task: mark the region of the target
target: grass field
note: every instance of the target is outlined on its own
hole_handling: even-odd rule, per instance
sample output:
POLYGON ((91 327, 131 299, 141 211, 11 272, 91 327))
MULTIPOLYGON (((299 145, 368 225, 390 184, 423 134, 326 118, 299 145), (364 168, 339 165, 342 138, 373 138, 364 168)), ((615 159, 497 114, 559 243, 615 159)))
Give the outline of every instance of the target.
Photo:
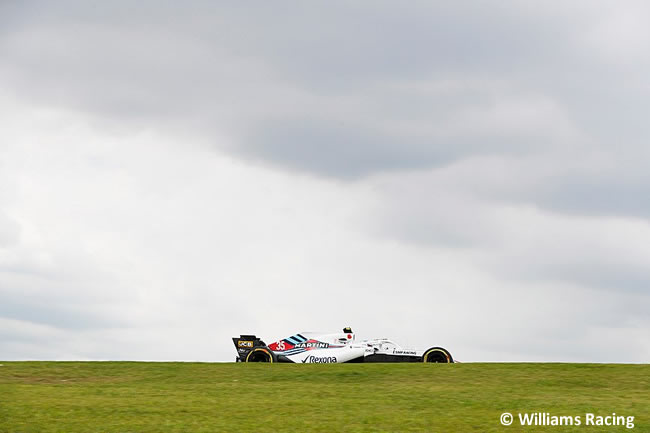
POLYGON ((96 362, 0 362, 0 433, 53 432, 301 432, 430 432, 434 433, 505 432, 588 432, 607 433, 628 431, 650 433, 650 365, 526 364, 352 364, 326 365, 96 362), (586 426, 520 426, 517 418, 512 426, 503 427, 498 420, 502 412, 535 412, 584 417, 585 413, 634 416, 635 428, 586 426))

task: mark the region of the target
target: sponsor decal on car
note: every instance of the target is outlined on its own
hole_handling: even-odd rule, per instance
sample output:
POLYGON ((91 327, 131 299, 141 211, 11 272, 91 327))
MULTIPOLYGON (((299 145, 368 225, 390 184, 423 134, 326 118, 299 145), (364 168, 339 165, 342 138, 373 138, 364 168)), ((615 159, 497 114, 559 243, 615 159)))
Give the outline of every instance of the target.
POLYGON ((238 347, 251 348, 253 347, 253 341, 249 341, 241 340, 239 341, 238 342, 238 347))
POLYGON ((296 344, 296 347, 301 348, 327 348, 331 345, 329 343, 312 340, 304 342, 296 344))
POLYGON ((405 350, 398 350, 394 349, 393 352, 393 354, 398 355, 417 355, 416 352, 417 351, 405 350))
POLYGON ((321 357, 313 356, 309 356, 302 360, 302 363, 337 363, 337 358, 333 356, 327 356, 321 357))

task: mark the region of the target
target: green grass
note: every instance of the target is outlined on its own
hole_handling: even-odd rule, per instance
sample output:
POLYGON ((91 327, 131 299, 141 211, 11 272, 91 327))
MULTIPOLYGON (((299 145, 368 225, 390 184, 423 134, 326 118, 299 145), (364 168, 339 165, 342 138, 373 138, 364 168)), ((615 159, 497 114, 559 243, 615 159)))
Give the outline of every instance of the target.
POLYGON ((578 432, 610 433, 627 431, 650 432, 650 365, 532 364, 351 364, 325 365, 93 362, 0 362, 0 433, 57 432, 278 432, 430 432, 434 433, 547 432, 563 433, 578 432), (500 426, 499 415, 506 412, 545 412, 557 415, 583 416, 588 412, 603 415, 635 415, 635 429, 629 430, 624 427, 544 427, 500 426))

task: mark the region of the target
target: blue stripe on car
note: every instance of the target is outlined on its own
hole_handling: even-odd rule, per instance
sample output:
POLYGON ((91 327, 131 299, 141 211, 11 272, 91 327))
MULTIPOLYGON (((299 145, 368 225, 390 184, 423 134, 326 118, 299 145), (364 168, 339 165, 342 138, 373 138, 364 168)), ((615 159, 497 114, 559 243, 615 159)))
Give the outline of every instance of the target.
POLYGON ((306 350, 302 348, 299 348, 295 349, 291 349, 287 351, 283 352, 283 354, 288 356, 300 353, 307 351, 306 350))

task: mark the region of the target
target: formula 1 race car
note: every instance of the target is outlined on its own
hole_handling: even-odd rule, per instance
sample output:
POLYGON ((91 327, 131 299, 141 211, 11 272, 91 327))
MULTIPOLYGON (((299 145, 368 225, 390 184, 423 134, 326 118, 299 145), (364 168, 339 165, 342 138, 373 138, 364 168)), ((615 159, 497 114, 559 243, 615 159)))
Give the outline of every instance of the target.
POLYGON ((254 335, 242 335, 233 339, 237 352, 236 362, 256 362, 323 363, 370 362, 414 362, 437 363, 454 363, 451 355, 446 349, 439 347, 432 347, 424 351, 418 350, 403 349, 391 340, 384 338, 355 342, 355 336, 351 328, 345 327, 342 333, 325 334, 309 332, 298 333, 267 345, 259 338, 254 335))

